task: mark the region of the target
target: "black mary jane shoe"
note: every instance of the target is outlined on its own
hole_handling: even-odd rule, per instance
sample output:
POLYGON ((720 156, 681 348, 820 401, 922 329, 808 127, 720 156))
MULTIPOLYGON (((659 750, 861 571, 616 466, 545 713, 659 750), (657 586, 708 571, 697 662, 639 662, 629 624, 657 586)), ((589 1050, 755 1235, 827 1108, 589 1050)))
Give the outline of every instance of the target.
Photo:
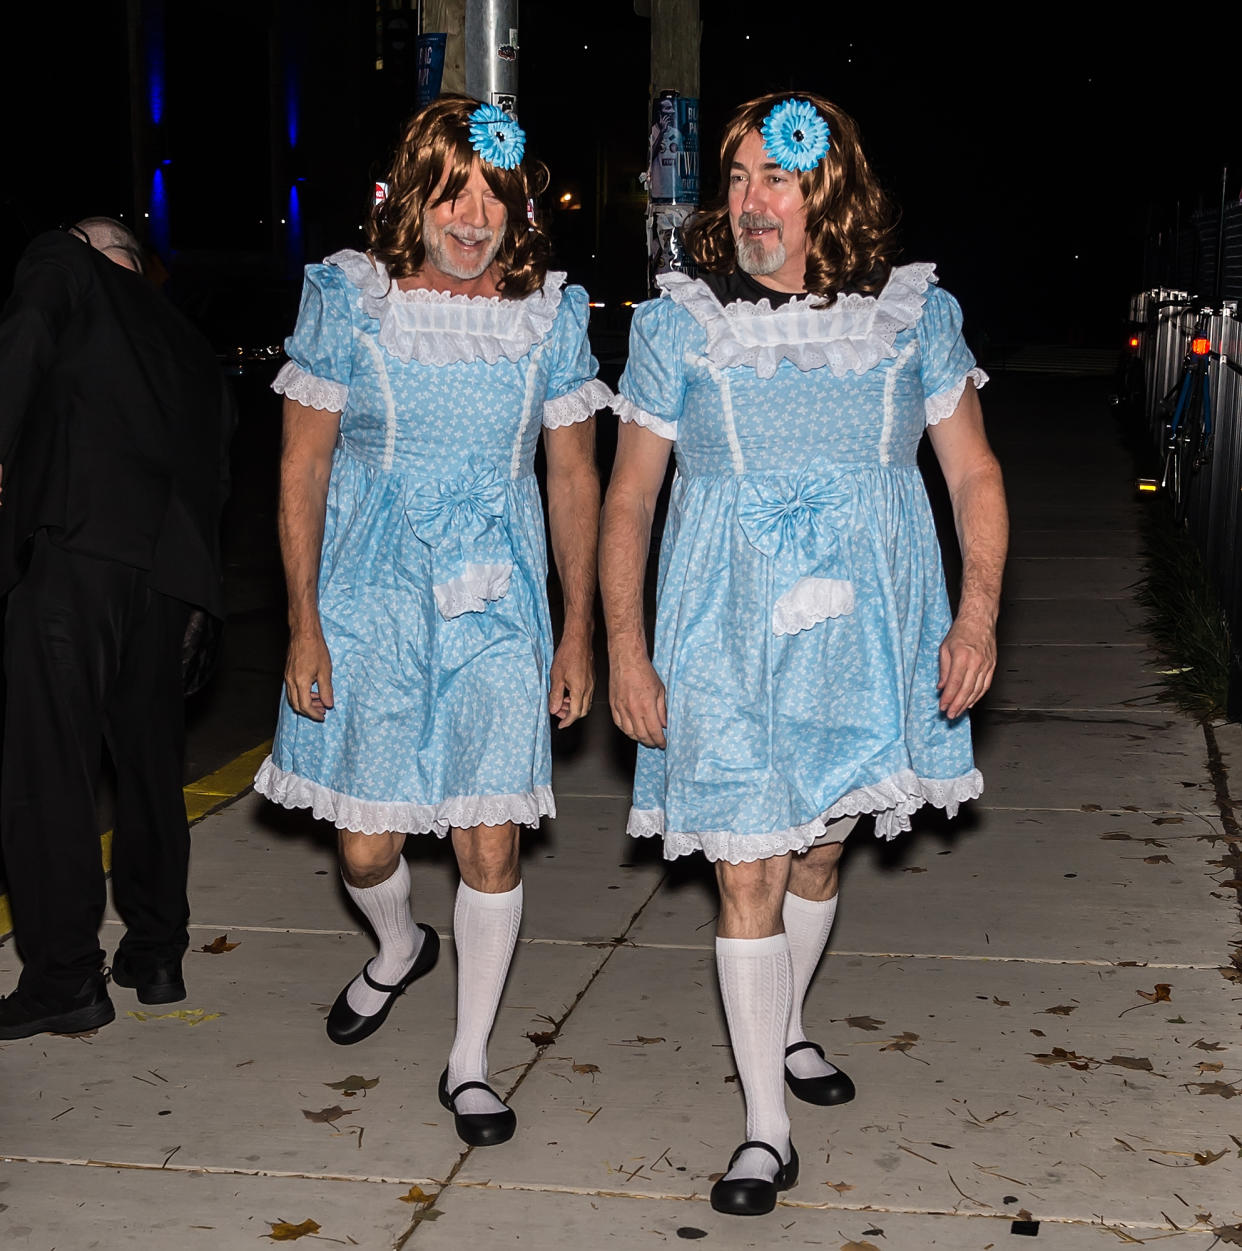
POLYGON ((456 1133, 461 1140, 471 1146, 488 1146, 501 1144, 513 1137, 516 1127, 516 1117, 512 1109, 506 1107, 500 1112, 481 1114, 462 1114, 457 1112, 454 1101, 463 1092, 473 1089, 486 1090, 499 1100, 493 1089, 485 1083, 477 1081, 468 1081, 460 1084, 450 1092, 447 1086, 448 1071, 446 1067, 439 1080, 438 1097, 442 1106, 453 1113, 456 1133))
POLYGON ((362 1041, 378 1030, 384 1023, 395 1000, 410 984, 431 970, 438 958, 440 943, 437 933, 430 926, 419 923, 418 927, 424 935, 423 943, 410 969, 395 985, 380 984, 369 976, 368 966, 364 966, 361 975, 371 989, 387 995, 385 1002, 374 1015, 361 1015, 350 1007, 347 998, 350 982, 338 995, 326 1019, 326 1032, 331 1041, 341 1045, 349 1045, 362 1041))
MULTIPOLYGON (((854 1083, 844 1072, 838 1069, 832 1074, 807 1078, 801 1078, 794 1075, 786 1065, 784 1072, 786 1084, 793 1095, 801 1101, 820 1106, 832 1106, 846 1103, 854 1099, 856 1092, 854 1083)), ((786 1058, 798 1051, 808 1049, 815 1051, 821 1059, 825 1059, 823 1048, 814 1042, 801 1041, 787 1047, 785 1053, 786 1058)))
POLYGON ((742 1153, 749 1149, 760 1149, 769 1152, 780 1165, 773 1181, 763 1178, 735 1178, 727 1180, 723 1177, 714 1184, 710 1193, 711 1207, 718 1212, 735 1215, 765 1215, 775 1208, 778 1192, 792 1188, 798 1180, 799 1162, 796 1151, 790 1143, 790 1161, 785 1163, 777 1149, 765 1142, 749 1141, 740 1145, 731 1156, 726 1174, 742 1153))
POLYGON ((153 961, 146 964, 131 963, 125 952, 119 948, 114 955, 110 972, 113 983, 121 987, 135 990, 139 1002, 146 1004, 161 1004, 183 1001, 187 996, 180 959, 153 961))

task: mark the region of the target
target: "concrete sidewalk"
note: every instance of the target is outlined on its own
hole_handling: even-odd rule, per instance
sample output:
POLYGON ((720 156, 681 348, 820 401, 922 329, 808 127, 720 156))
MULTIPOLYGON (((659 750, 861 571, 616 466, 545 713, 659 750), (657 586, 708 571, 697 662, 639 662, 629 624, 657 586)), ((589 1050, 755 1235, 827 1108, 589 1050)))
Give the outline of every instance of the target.
MULTIPOLYGON (((372 1248, 644 1248, 684 1238, 715 1247, 1066 1249, 1142 1244, 1172 1236, 1188 1251, 1214 1246, 1213 1228, 1242 1224, 1241 985, 1222 974, 1238 942, 1238 829, 1228 804, 1228 771, 1242 779, 1242 734, 1217 727, 1222 759, 1212 766, 1201 728, 1157 702, 1132 590, 1140 568, 1129 469, 1095 383, 1001 375, 986 394, 991 429, 1008 474, 1014 520, 999 677, 976 731, 986 795, 950 825, 925 816, 913 834, 886 848, 860 832, 849 850, 838 926, 806 1010, 809 1031, 857 1081, 858 1100, 835 1110, 789 1102, 803 1177, 770 1218, 717 1217, 705 1196, 743 1132, 741 1100, 719 1010, 712 953, 715 899, 703 864, 663 865, 657 847, 625 839, 629 760, 607 725, 605 704, 557 760, 558 818, 525 841, 526 918, 491 1049, 492 1075, 519 1115, 517 1138, 500 1148, 463 1150, 434 1091, 452 1037, 452 948, 373 1039, 348 1050, 329 1043, 321 1026, 326 1007, 371 949, 338 884, 330 832, 247 794, 195 827, 188 1001, 169 1015, 114 987, 119 1019, 93 1036, 0 1043, 0 1247, 44 1251, 252 1248, 280 1222, 316 1224, 305 1242, 372 1248)), ((453 878, 442 844, 412 840, 417 916, 450 937, 453 878)), ((11 986, 19 967, 11 944, 0 949, 0 985, 11 986)))

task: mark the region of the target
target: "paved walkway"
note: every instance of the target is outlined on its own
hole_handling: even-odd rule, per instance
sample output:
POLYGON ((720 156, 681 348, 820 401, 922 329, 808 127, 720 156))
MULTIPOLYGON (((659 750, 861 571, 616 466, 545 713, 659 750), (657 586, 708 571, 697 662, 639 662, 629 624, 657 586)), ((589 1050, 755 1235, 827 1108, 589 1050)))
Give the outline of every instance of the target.
MULTIPOLYGON (((527 916, 492 1048, 492 1073, 519 1113, 519 1135, 505 1147, 463 1151, 434 1095, 452 1031, 452 949, 374 1039, 348 1050, 327 1042, 320 1018, 370 947, 340 891, 327 832, 245 794, 195 827, 190 999, 169 1016, 116 988, 118 1021, 92 1036, 0 1043, 0 1245, 8 1251, 252 1248, 279 1223, 313 1222, 311 1242, 370 1248, 645 1248, 684 1239, 715 1247, 1066 1249, 1141 1244, 1173 1236, 1188 1251, 1214 1246, 1213 1228, 1242 1223, 1241 986, 1222 975, 1238 942, 1238 829, 1220 791, 1230 765, 1242 779, 1242 734, 1217 729, 1223 760, 1212 770, 1203 729, 1158 703, 1131 590, 1140 570, 1128 469, 1094 382, 1000 375, 986 395, 994 437, 1008 472, 1015 526, 998 683, 976 730, 986 795, 952 826, 928 820, 893 848, 857 835, 848 855, 838 928, 806 1011, 811 1031, 858 1083, 859 1099, 838 1110, 791 1104, 803 1179, 770 1218, 719 1218, 704 1197, 742 1131, 742 1108, 714 988, 712 890, 700 864, 663 866, 654 847, 624 838, 629 764, 603 709, 557 760, 558 819, 526 841, 527 916)), ((453 879, 441 848, 425 839, 412 848, 417 914, 449 936, 453 879)), ((19 966, 11 944, 0 949, 0 985, 10 986, 19 966)))

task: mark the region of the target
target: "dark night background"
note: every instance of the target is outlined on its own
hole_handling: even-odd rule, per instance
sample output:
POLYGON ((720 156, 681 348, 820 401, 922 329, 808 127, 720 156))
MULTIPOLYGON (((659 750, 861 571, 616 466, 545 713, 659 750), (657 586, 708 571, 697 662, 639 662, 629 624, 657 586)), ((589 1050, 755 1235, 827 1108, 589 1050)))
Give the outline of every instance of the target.
MULTIPOLYGON (((1144 243, 1198 206, 1215 208, 1226 164, 1230 199, 1236 199, 1242 171, 1227 44, 1173 25, 1140 29, 1122 16, 1015 11, 984 24, 920 23, 887 11, 799 5, 767 10, 732 0, 703 0, 701 93, 706 190, 715 189, 714 141, 732 105, 763 90, 800 87, 822 91, 856 116, 876 171, 902 207, 906 258, 937 260, 944 285, 961 298, 976 343, 1114 342, 1129 292, 1163 276, 1144 262, 1144 243)), ((370 188, 413 101, 413 63, 384 34, 392 6, 360 0, 166 2, 159 129, 151 126, 151 100, 131 102, 126 3, 104 0, 92 5, 28 7, 10 18, 6 156, 0 176, 0 283, 6 288, 16 255, 32 233, 93 211, 133 218, 135 187, 162 161, 170 234, 155 240, 174 278, 169 291, 205 323, 218 343, 283 335, 301 264, 357 242, 370 188), (299 239, 277 225, 295 179, 302 227, 299 239), (135 133, 144 167, 136 176, 131 154, 135 133)), ((649 23, 625 0, 587 4, 522 0, 520 113, 534 154, 552 171, 547 207, 564 267, 609 305, 644 296, 643 196, 637 177, 646 160, 649 23), (565 190, 582 206, 571 213, 553 207, 565 190)))

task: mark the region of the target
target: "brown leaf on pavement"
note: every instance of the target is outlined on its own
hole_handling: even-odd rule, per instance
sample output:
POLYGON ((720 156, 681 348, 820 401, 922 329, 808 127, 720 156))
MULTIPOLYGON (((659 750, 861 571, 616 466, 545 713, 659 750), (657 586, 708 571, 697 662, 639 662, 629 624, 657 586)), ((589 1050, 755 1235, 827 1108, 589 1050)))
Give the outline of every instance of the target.
POLYGON ((557 1036, 556 1031, 534 1031, 526 1033, 525 1036, 534 1046, 539 1047, 548 1045, 555 1041, 557 1036))
POLYGON ((236 948, 240 943, 232 943, 227 941, 227 933, 196 949, 200 952, 211 954, 224 954, 236 948))
POLYGON ((1212 1082, 1196 1082, 1188 1083, 1188 1086, 1197 1087, 1200 1095, 1214 1094, 1226 1099, 1237 1097, 1240 1092, 1232 1085, 1219 1080, 1212 1082))
POLYGON ((1152 1063, 1149 1058, 1121 1056, 1114 1056, 1100 1063, 1134 1070, 1150 1072, 1154 1071, 1152 1063))
POLYGON ((1222 1062, 1200 1062, 1195 1066, 1196 1070, 1202 1073, 1217 1073, 1222 1071, 1224 1067, 1222 1062))
POLYGON ((840 1194, 853 1190, 854 1186, 845 1182, 831 1183, 825 1183, 825 1185, 840 1194))
POLYGON ((651 1045, 665 1042, 667 1040, 663 1037, 649 1037, 638 1035, 635 1038, 623 1040, 623 1043, 633 1043, 641 1045, 651 1045))
POLYGON ((1172 864, 1170 857, 1162 854, 1148 856, 1143 858, 1143 863, 1152 865, 1159 864, 1172 864))
POLYGON ((427 1194, 419 1185, 412 1185, 406 1194, 399 1196, 399 1201, 410 1204, 430 1202, 434 1196, 427 1194))
POLYGON ((1112 831, 1099 836, 1102 840, 1111 841, 1133 841, 1131 834, 1121 831, 1112 831))
POLYGON ((380 1081, 380 1077, 368 1078, 357 1075, 351 1075, 341 1081, 324 1083, 326 1087, 340 1091, 347 1096, 373 1089, 380 1081))
POLYGON ((269 1234, 261 1236, 276 1241, 290 1241, 299 1239, 305 1236, 317 1233, 321 1229, 320 1225, 310 1218, 296 1225, 282 1220, 274 1223, 268 1222, 272 1226, 269 1234))
POLYGON ((850 1027, 866 1031, 875 1031, 885 1024, 885 1021, 869 1016, 855 1016, 845 1018, 845 1023, 850 1027))
POLYGON ((841 1245, 840 1251, 879 1251, 878 1247, 869 1241, 851 1241, 841 1245))
POLYGON ((1198 1152, 1194 1154, 1193 1158, 1196 1165, 1209 1165, 1217 1161, 1222 1158, 1227 1154, 1227 1150, 1223 1149, 1218 1152, 1198 1152))
POLYGON ((1102 810, 1101 805, 1093 803, 1088 803, 1080 805, 1080 810, 1084 812, 1098 812, 1102 810))
POLYGON ((600 1072, 599 1066, 591 1063, 574 1063, 572 1066, 573 1072, 581 1074, 594 1074, 600 1072))
POLYGON ((1155 985, 1153 992, 1137 991, 1140 997, 1152 1003, 1159 1002, 1167 1002, 1171 1000, 1171 985, 1159 983, 1155 985))
POLYGON ((1231 1245, 1242 1246, 1242 1223, 1233 1225, 1216 1227, 1211 1230, 1220 1241, 1231 1245))
POLYGON ((1074 1052, 1055 1046, 1050 1053, 1029 1053, 1037 1063, 1047 1066, 1059 1064, 1067 1064, 1083 1071, 1095 1062, 1091 1057, 1081 1056, 1074 1052))
POLYGON ((1066 1016, 1073 1012, 1080 1005, 1074 1004, 1069 1005, 1058 1005, 1042 1010, 1046 1014, 1050 1014, 1066 1016))
POLYGON ((304 1117, 313 1123, 330 1124, 344 1116, 351 1115, 353 1111, 344 1109, 338 1105, 315 1111, 303 1110, 304 1117))
POLYGON ((1151 824, 1163 826, 1164 825, 1179 824, 1184 823, 1184 818, 1178 817, 1165 816, 1154 819, 1151 824))
POLYGON ((996 996, 992 996, 992 1003, 996 1006, 1011 1006, 1011 1002, 1006 1000, 1001 1000, 996 996))
POLYGON ((1201 1038, 1190 1045, 1194 1048, 1205 1051, 1212 1052, 1221 1051, 1226 1049, 1226 1045, 1219 1043, 1209 1043, 1201 1038))
POLYGON ((908 1052, 919 1039, 919 1035, 908 1031, 904 1031, 882 1046, 879 1050, 884 1051, 908 1052))

